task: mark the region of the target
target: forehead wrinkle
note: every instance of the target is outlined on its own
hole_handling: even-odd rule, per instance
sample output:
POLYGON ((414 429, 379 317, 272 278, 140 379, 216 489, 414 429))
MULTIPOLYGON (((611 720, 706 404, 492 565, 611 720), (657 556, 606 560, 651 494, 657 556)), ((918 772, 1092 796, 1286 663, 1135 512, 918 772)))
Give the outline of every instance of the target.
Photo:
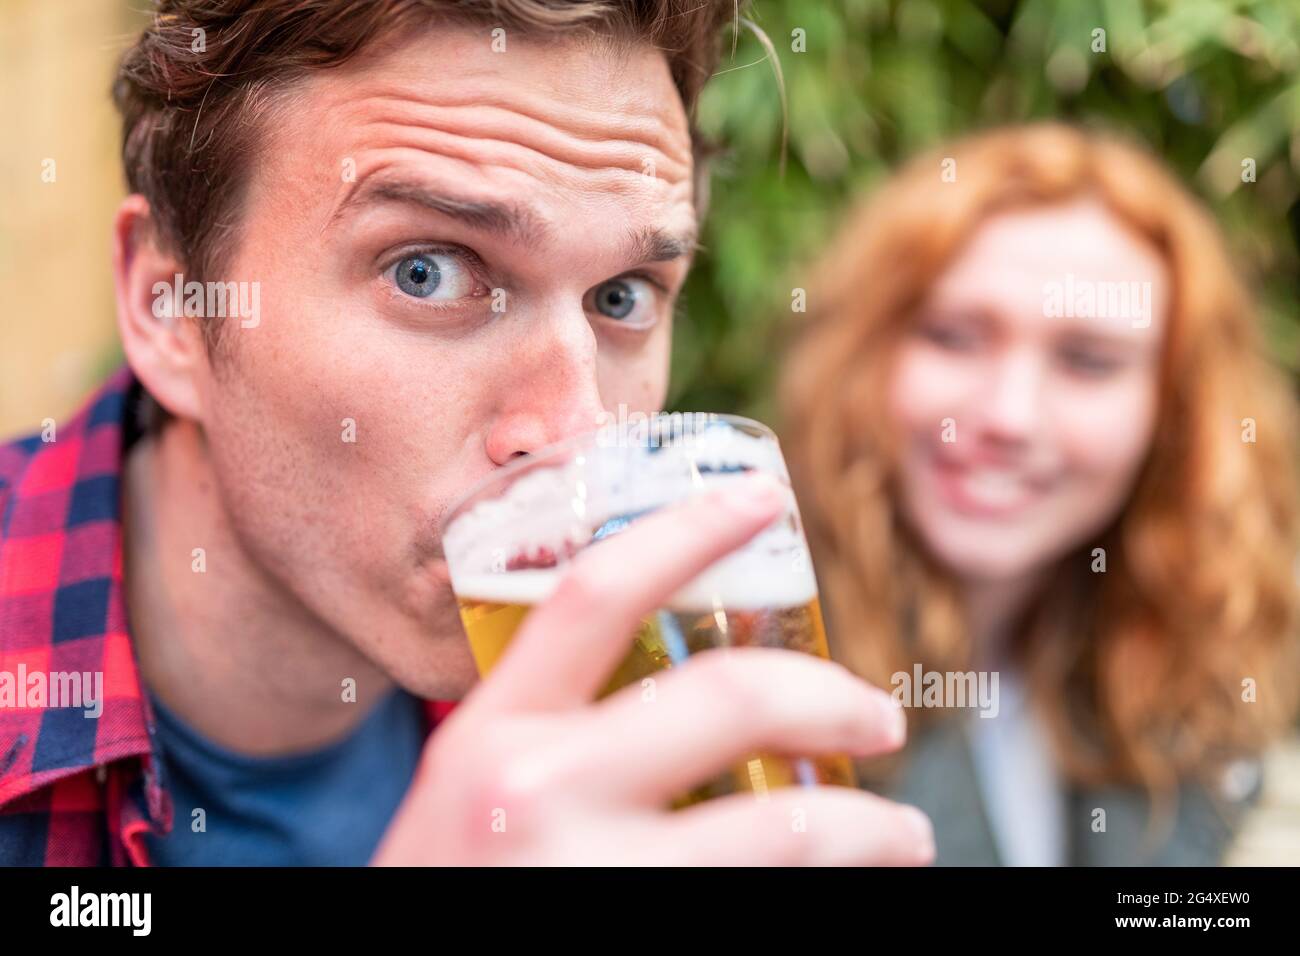
POLYGON ((652 146, 682 162, 691 158, 687 119, 675 87, 665 78, 663 96, 650 95, 643 85, 620 90, 616 83, 603 90, 599 105, 575 102, 569 92, 545 88, 505 72, 489 69, 475 69, 467 63, 458 74, 435 86, 428 85, 427 74, 416 74, 399 80, 387 75, 370 75, 348 88, 352 102, 377 101, 403 102, 434 109, 477 110, 485 107, 522 117, 556 129, 566 129, 578 138, 600 140, 621 139, 652 146))
POLYGON ((356 103, 351 109, 365 115, 363 125, 369 127, 389 126, 429 133, 465 143, 479 142, 519 148, 576 168, 597 169, 607 168, 646 173, 648 161, 656 176, 669 180, 688 178, 692 163, 688 133, 683 125, 681 137, 674 137, 665 123, 656 120, 631 128, 618 114, 604 114, 606 123, 574 123, 568 114, 518 108, 518 104, 495 101, 490 98, 467 99, 463 102, 437 102, 405 92, 373 95, 356 103))
POLYGON ((621 142, 637 146, 649 146, 669 158, 684 164, 690 162, 692 157, 685 118, 681 116, 680 136, 673 136, 674 125, 668 117, 651 113, 639 118, 630 114, 628 109, 600 110, 563 104, 561 109, 544 102, 536 104, 511 102, 491 97, 482 97, 475 101, 462 102, 458 107, 472 107, 476 104, 495 110, 523 117, 581 140, 606 143, 621 142))
POLYGON ((670 67, 671 52, 640 37, 574 30, 566 34, 517 32, 508 55, 486 52, 479 23, 457 23, 454 18, 435 31, 404 37, 395 35, 331 75, 332 87, 354 101, 369 97, 391 97, 446 107, 493 105, 558 126, 550 113, 602 118, 604 126, 630 129, 642 124, 652 133, 688 128, 686 113, 670 67))

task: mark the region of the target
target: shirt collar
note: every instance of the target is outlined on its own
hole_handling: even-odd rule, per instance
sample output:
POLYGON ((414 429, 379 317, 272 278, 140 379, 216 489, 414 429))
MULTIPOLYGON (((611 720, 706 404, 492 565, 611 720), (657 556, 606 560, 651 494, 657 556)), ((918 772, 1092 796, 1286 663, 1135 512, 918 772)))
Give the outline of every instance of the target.
MULTIPOLYGON (((143 387, 126 366, 119 368, 68 422, 0 447, 0 673, 103 672, 103 710, 99 718, 85 718, 80 709, 0 708, 0 805, 32 792, 64 776, 130 758, 143 758, 150 815, 158 820, 166 816, 157 774, 160 764, 152 718, 128 628, 124 587, 121 500, 123 466, 126 452, 142 432, 140 410, 143 387)), ((430 729, 454 709, 454 701, 423 701, 430 729)))
POLYGON ((136 433, 135 417, 140 388, 128 370, 122 367, 67 422, 47 420, 42 432, 0 447, 0 675, 40 674, 46 683, 50 674, 102 674, 102 713, 88 718, 82 708, 35 706, 0 708, 0 804, 78 771, 151 753, 150 719, 127 626, 122 574, 121 479, 124 450, 136 433))

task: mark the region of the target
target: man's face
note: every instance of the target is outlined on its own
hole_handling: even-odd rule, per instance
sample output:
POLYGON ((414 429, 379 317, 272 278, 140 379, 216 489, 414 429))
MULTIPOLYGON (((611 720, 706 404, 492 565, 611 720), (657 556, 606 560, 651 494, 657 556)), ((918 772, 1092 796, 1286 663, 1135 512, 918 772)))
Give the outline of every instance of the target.
POLYGON ((239 246, 226 279, 260 282, 260 324, 250 329, 231 321, 212 373, 202 383, 203 425, 228 515, 249 557, 331 631, 354 644, 407 689, 431 697, 460 696, 474 679, 473 666, 454 608, 437 536, 438 519, 465 488, 514 457, 597 425, 600 410, 656 411, 665 399, 673 301, 685 277, 695 234, 690 138, 684 111, 662 55, 648 46, 622 50, 509 35, 506 52, 493 52, 491 30, 442 27, 304 81, 292 106, 268 130, 239 221, 239 246))

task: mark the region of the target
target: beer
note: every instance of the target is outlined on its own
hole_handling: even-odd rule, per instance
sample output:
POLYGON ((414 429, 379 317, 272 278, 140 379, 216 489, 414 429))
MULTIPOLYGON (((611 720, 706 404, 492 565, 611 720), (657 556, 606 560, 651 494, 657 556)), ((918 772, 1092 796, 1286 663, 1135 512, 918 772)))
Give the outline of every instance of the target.
MULTIPOLYGON (((675 449, 676 455, 632 449, 597 449, 545 466, 545 459, 490 495, 471 496, 452 516, 445 539, 453 587, 479 674, 489 675, 532 608, 544 602, 558 585, 569 557, 622 530, 639 515, 701 487, 701 448, 675 449), (679 475, 690 475, 689 487, 673 479, 679 475)), ((829 657, 816 584, 791 496, 791 515, 706 570, 648 618, 628 638, 628 651, 599 693, 602 698, 632 684, 654 692, 646 680, 684 663, 694 654, 717 648, 764 647, 785 649, 829 657)), ((680 797, 675 807, 735 792, 752 791, 760 798, 774 787, 823 784, 854 786, 853 770, 847 757, 756 754, 733 767, 730 772, 680 797)), ((728 463, 738 459, 744 467, 704 466, 712 485, 762 464, 772 468, 774 441, 767 434, 728 436, 712 450, 725 447, 728 463)))
MULTIPOLYGON (((805 652, 824 658, 828 656, 824 627, 812 574, 796 576, 774 576, 766 582, 749 582, 747 596, 739 589, 706 604, 698 584, 666 608, 643 621, 629 641, 629 650, 598 696, 603 697, 629 685, 636 685, 704 650, 723 647, 774 647, 805 652)), ((467 576, 456 583, 460 614, 479 673, 488 675, 533 607, 547 598, 561 576, 557 570, 524 570, 496 575, 467 576)), ((760 796, 773 788, 798 784, 855 785, 851 765, 844 757, 791 758, 768 754, 755 756, 677 801, 678 806, 747 789, 760 796)))

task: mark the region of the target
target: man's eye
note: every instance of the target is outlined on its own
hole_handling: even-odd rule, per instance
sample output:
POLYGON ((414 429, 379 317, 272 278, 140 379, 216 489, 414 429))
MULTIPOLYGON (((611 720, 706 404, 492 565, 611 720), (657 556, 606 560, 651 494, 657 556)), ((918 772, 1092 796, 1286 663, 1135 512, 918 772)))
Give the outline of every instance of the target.
POLYGON ((404 257, 388 269, 386 274, 402 293, 415 298, 445 300, 460 298, 471 294, 474 287, 474 279, 468 268, 453 255, 442 253, 421 253, 404 257))
POLYGON ((654 290, 650 283, 642 279, 627 277, 605 281, 591 291, 589 309, 622 324, 643 325, 653 321, 652 311, 654 290))

